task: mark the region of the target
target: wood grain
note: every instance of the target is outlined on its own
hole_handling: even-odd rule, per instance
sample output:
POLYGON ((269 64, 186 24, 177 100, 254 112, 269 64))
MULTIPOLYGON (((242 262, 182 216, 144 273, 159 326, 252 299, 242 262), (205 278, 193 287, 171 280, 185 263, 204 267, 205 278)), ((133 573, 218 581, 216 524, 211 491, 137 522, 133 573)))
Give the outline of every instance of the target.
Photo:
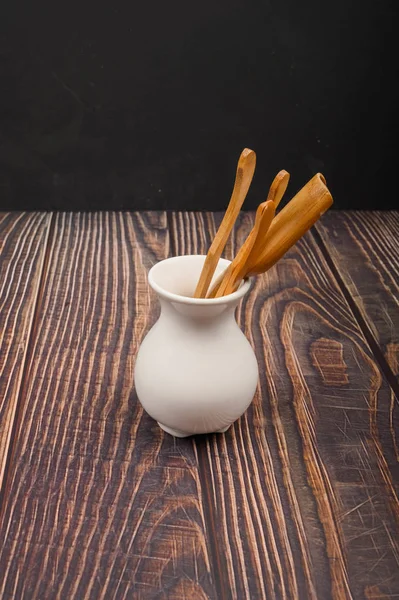
MULTIPOLYGON (((392 435, 391 392, 342 293, 311 234, 307 234, 272 270, 257 279, 239 312, 239 319, 256 350, 261 372, 258 392, 249 410, 226 434, 195 439, 196 449, 202 461, 203 488, 212 509, 214 548, 222 575, 221 587, 227 598, 332 598, 342 600, 369 597, 395 597, 399 592, 397 521, 399 506, 397 495, 398 469, 392 435)), ((211 215, 177 213, 172 216, 175 254, 204 253, 220 219, 211 215)), ((231 258, 233 249, 239 248, 253 223, 252 218, 245 214, 225 256, 231 258)))
POLYGON ((357 307, 388 360, 388 355, 394 345, 399 346, 399 211, 376 211, 372 212, 362 211, 344 212, 330 211, 317 226, 323 241, 341 277, 357 307))
MULTIPOLYGON (((205 253, 221 219, 221 214, 177 213, 170 215, 170 236, 165 213, 61 213, 54 216, 41 289, 38 284, 49 217, 30 215, 0 218, 0 232, 5 228, 1 250, 7 274, 6 311, 0 313, 3 341, 21 339, 25 349, 15 368, 21 373, 34 305, 35 317, 21 386, 10 361, 0 385, 16 386, 20 415, 7 482, 7 493, 0 535, 0 598, 26 599, 71 598, 269 599, 334 599, 393 598, 399 594, 398 420, 395 394, 386 382, 349 305, 322 254, 318 237, 308 233, 273 269, 257 279, 237 315, 256 350, 261 372, 258 392, 248 412, 225 434, 178 440, 164 434, 142 410, 134 393, 132 376, 135 356, 140 341, 157 316, 158 304, 147 287, 146 272, 155 261, 171 254, 205 253)), ((393 374, 399 371, 399 344, 394 336, 388 336, 366 308, 363 316, 381 337, 386 361, 393 374)), ((224 254, 230 258, 241 245, 253 224, 253 216, 244 213, 224 254)), ((380 295, 394 293, 387 263, 380 295)), ((376 268, 354 253, 364 278, 376 268)), ((358 305, 370 306, 365 286, 358 288, 358 305)), ((324 229, 322 250, 333 245, 334 234, 324 229)))
POLYGON ((21 380, 34 313, 45 251, 50 217, 43 213, 0 213, 0 492, 3 486, 5 470, 18 403, 21 380))
POLYGON ((47 275, 38 318, 37 334, 27 372, 26 396, 10 477, 8 498, 0 535, 3 541, 0 558, 0 597, 21 599, 110 598, 215 598, 205 531, 201 486, 196 455, 191 440, 176 440, 164 433, 143 411, 133 389, 133 369, 136 351, 144 334, 156 317, 156 304, 147 286, 146 272, 152 264, 168 255, 169 243, 166 214, 81 213, 71 214, 59 213, 56 217, 47 275))

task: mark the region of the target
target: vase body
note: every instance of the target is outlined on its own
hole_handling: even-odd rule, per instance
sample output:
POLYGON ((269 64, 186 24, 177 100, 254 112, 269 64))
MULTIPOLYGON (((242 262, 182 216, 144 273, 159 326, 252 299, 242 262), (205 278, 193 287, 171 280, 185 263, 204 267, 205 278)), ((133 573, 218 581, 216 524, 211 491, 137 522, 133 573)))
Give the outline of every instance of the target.
MULTIPOLYGON (((158 295, 161 306, 161 315, 140 345, 135 366, 135 384, 138 397, 145 410, 156 420, 162 429, 175 436, 182 437, 195 434, 226 431, 231 424, 242 415, 252 401, 258 381, 258 368, 253 349, 236 322, 235 309, 249 288, 249 282, 244 282, 237 292, 218 299, 195 299, 191 297, 199 277, 205 257, 195 255, 176 257, 164 260, 154 266, 149 272, 149 283, 158 295)), ((213 280, 228 266, 229 262, 221 258, 213 280)))

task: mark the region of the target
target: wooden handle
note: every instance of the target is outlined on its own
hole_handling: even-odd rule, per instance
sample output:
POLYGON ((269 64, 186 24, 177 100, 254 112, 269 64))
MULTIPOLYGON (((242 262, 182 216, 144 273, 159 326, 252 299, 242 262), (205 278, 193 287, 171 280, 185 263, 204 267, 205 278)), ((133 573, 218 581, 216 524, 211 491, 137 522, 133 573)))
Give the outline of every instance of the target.
POLYGON ((271 184, 267 198, 267 200, 273 200, 276 208, 277 208, 287 188, 290 179, 290 175, 286 170, 281 170, 276 176, 271 184))
POLYGON ((235 183, 229 204, 221 224, 213 241, 206 257, 194 295, 195 298, 205 298, 219 260, 246 196, 252 180, 255 169, 256 161, 256 156, 255 152, 249 149, 244 149, 240 156, 237 167, 235 183))
POLYGON ((248 270, 247 275, 265 272, 272 266, 286 253, 288 249, 300 239, 331 205, 333 201, 331 194, 327 188, 324 176, 318 173, 309 181, 279 213, 274 219, 271 225, 262 251, 257 259, 248 264, 248 270))
POLYGON ((280 202, 288 186, 290 175, 286 170, 281 170, 275 177, 269 189, 267 201, 259 205, 255 221, 255 225, 235 260, 230 266, 223 279, 218 281, 214 288, 212 297, 218 297, 231 293, 237 289, 245 275, 249 264, 254 263, 263 248, 266 234, 274 217, 276 209, 280 202), (251 249, 247 246, 251 244, 251 249))
POLYGON ((275 206, 273 201, 269 200, 259 205, 256 215, 254 226, 246 240, 234 260, 231 264, 217 291, 215 297, 218 297, 229 294, 237 290, 248 270, 248 263, 254 262, 264 245, 267 232, 271 224, 275 214, 275 206))
POLYGON ((244 243, 232 262, 226 270, 222 280, 214 297, 220 297, 230 292, 225 292, 226 288, 234 286, 234 282, 239 278, 242 271, 245 271, 245 265, 255 242, 259 229, 262 215, 266 206, 266 202, 259 205, 256 214, 254 225, 244 243))
MULTIPOLYGON (((268 200, 264 209, 260 223, 258 234, 257 236, 246 265, 248 270, 248 264, 254 264, 258 259, 262 252, 266 242, 266 236, 268 233, 274 218, 276 210, 276 206, 274 201, 268 200)), ((245 277, 246 273, 242 276, 245 277)))

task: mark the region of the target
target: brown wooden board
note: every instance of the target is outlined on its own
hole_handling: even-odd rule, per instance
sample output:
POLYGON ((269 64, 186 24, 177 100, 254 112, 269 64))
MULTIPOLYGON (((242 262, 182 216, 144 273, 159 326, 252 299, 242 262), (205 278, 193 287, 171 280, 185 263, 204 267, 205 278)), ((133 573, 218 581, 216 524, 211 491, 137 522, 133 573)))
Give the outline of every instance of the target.
POLYGON ((73 214, 60 213, 55 216, 45 284, 38 312, 37 334, 26 374, 24 409, 15 446, 1 533, 0 578, 0 597, 24 599, 199 598, 216 597, 211 577, 210 555, 207 547, 201 490, 196 453, 191 439, 177 440, 164 433, 143 411, 133 390, 133 368, 138 344, 157 314, 156 304, 147 287, 146 272, 152 264, 169 254, 166 214, 81 213, 73 214))
MULTIPOLYGON (((278 265, 257 280, 238 313, 239 319, 256 349, 260 367, 260 384, 254 402, 243 418, 225 435, 215 435, 196 439, 205 489, 212 510, 214 549, 222 575, 221 592, 226 598, 314 598, 333 599, 392 597, 399 593, 398 501, 397 494, 398 473, 390 415, 391 392, 342 293, 311 234, 307 234, 278 265)), ((204 253, 215 230, 212 215, 175 213, 173 217, 174 253, 204 253)), ((227 257, 243 242, 253 220, 245 214, 231 244, 225 253, 227 257)))
POLYGON ((0 493, 3 487, 7 459, 16 417, 22 376, 35 309, 46 244, 46 238, 50 216, 42 213, 0 213, 0 493))
MULTIPOLYGON (((0 540, 0 598, 212 598, 259 599, 268 598, 389 598, 399 594, 398 503, 398 468, 394 437, 396 413, 392 410, 392 394, 337 281, 319 249, 320 238, 309 233, 278 265, 258 279, 237 314, 256 350, 260 367, 260 383, 253 405, 227 434, 176 440, 166 434, 142 411, 132 388, 134 359, 141 338, 156 318, 158 306, 146 283, 146 272, 153 263, 169 254, 205 252, 221 215, 186 213, 169 214, 170 237, 165 213, 113 213, 59 214, 54 217, 44 268, 20 396, 20 418, 9 469, 0 540)), ((244 213, 224 255, 231 257, 251 227, 253 216, 244 213)))

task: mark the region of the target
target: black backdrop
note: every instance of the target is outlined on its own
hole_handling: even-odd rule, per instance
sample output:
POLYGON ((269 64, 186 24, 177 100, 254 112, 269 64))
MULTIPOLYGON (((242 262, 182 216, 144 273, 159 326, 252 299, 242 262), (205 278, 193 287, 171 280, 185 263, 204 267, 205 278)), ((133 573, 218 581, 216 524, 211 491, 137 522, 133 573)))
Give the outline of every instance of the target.
POLYGON ((263 200, 274 174, 283 167, 291 173, 289 197, 317 171, 324 172, 338 208, 396 208, 395 194, 391 191, 394 168, 394 129, 398 99, 396 88, 396 44, 393 0, 303 0, 204 0, 195 3, 188 0, 155 0, 145 3, 125 0, 102 2, 2 0, 0 10, 0 209, 223 209, 230 197, 238 156, 245 146, 255 149, 259 162, 245 208, 251 208, 263 200))

